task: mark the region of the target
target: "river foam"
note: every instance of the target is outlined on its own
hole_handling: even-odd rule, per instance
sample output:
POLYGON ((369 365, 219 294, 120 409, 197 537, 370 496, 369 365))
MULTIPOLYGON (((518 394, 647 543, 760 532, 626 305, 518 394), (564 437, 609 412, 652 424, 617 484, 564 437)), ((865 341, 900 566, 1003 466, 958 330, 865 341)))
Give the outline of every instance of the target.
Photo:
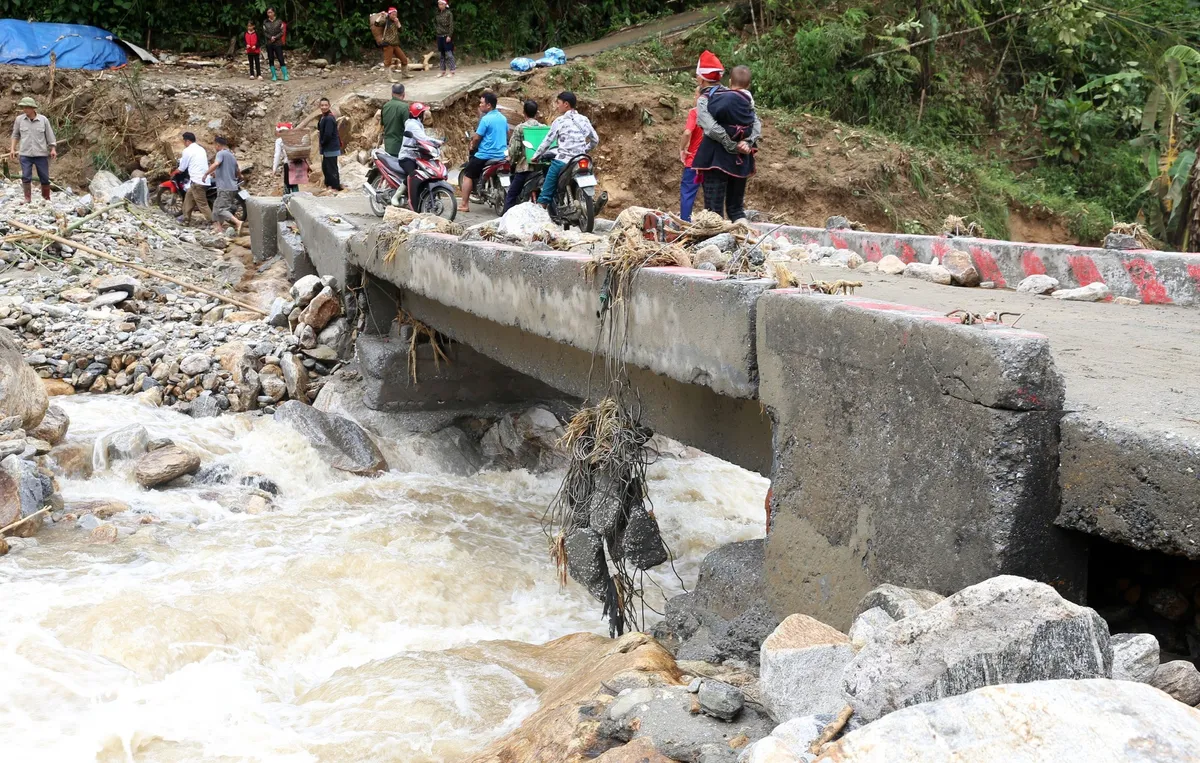
MULTIPOLYGON (((46 526, 35 545, 0 558, 0 715, 6 759, 17 761, 461 761, 536 709, 536 694, 521 678, 471 645, 501 639, 537 644, 575 631, 607 632, 598 606, 575 584, 559 588, 539 521, 562 476, 492 471, 467 478, 391 472, 372 480, 332 471, 296 433, 264 417, 232 416, 198 420, 117 397, 57 399, 71 417, 70 438, 91 437, 133 421, 240 471, 264 474, 281 487, 277 511, 252 516, 221 505, 219 486, 146 492, 118 464, 86 481, 64 480, 61 489, 67 501, 115 497, 154 519, 128 534, 113 545, 94 545, 74 526, 46 526)), ((762 536, 765 480, 715 458, 664 459, 650 468, 650 492, 664 536, 676 555, 675 569, 690 588, 703 555, 719 544, 762 536)), ((670 569, 652 575, 662 589, 652 604, 682 590, 670 569)))

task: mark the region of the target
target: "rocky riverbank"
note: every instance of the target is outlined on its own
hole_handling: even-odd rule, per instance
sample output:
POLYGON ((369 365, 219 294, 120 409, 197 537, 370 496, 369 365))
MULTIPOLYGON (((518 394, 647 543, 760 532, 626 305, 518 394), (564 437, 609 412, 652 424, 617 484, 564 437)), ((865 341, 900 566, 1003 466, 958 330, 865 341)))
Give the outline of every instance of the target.
MULTIPOLYGON (((718 647, 730 639, 714 635, 720 616, 693 618, 691 635, 681 640, 668 623, 659 630, 665 641, 675 637, 675 660, 666 660, 661 645, 642 633, 628 636, 546 689, 541 709, 519 729, 492 745, 474 763, 534 759, 520 755, 536 750, 544 761, 764 763, 891 761, 1102 760, 1143 761, 1192 760, 1200 742, 1200 673, 1190 661, 1161 661, 1157 640, 1149 634, 1110 634, 1108 625, 1094 610, 1068 602, 1047 585, 1008 575, 979 582, 951 596, 884 585, 865 596, 849 633, 842 633, 801 613, 787 616, 762 641, 753 665, 718 647), (612 655, 627 652, 653 658, 645 668, 612 662, 612 655), (714 661, 684 659, 688 643, 714 661)), ((723 582, 709 579, 684 598, 692 609, 721 602, 723 582)), ((708 572, 733 560, 746 572, 754 564, 755 547, 740 543, 738 549, 713 551, 721 563, 705 565, 708 572)), ((743 611, 756 609, 752 596, 743 611)), ((676 624, 683 608, 674 606, 676 624)))

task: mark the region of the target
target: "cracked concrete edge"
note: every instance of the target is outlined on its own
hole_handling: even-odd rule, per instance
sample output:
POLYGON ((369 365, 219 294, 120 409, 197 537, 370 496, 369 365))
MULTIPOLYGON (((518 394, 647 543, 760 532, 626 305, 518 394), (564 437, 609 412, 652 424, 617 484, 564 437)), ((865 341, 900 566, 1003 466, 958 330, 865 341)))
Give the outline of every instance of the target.
POLYGON ((1063 288, 1079 287, 1095 282, 1105 282, 1114 297, 1123 296, 1151 304, 1173 304, 1200 308, 1200 254, 1143 250, 1110 250, 1101 248, 1016 242, 966 237, 946 237, 758 224, 758 230, 786 236, 789 240, 855 251, 867 261, 878 261, 884 256, 893 255, 905 262, 929 262, 954 250, 968 251, 983 280, 993 282, 1000 288, 1013 288, 1028 275, 1043 274, 1056 278, 1063 288))
POLYGON ((1061 507, 1056 524, 1136 548, 1200 559, 1200 440, 1167 435, 1159 431, 1147 431, 1125 423, 1101 421, 1086 413, 1069 413, 1061 422, 1059 483, 1062 495, 1061 507))
MULTIPOLYGON (((419 233, 411 235, 389 262, 385 258, 382 227, 354 234, 348 247, 351 263, 393 284, 493 322, 588 351, 598 347, 607 356, 608 341, 597 336, 602 276, 587 278, 584 267, 589 259, 586 255, 543 251, 531 252, 492 242, 464 242, 445 234, 419 233)), ((627 306, 632 321, 622 356, 624 361, 684 383, 705 386, 730 397, 754 399, 757 395, 757 365, 754 340, 754 318, 758 296, 775 285, 770 280, 736 281, 682 268, 649 268, 640 273, 627 306)))

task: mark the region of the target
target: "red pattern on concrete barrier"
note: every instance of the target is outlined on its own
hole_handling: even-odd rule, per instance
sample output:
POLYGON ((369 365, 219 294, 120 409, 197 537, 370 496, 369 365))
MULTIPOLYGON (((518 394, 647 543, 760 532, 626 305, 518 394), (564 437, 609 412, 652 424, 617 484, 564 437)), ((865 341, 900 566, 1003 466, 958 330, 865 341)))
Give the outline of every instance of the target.
POLYGON ((1155 304, 1168 304, 1173 301, 1167 293, 1166 287, 1159 279, 1153 265, 1143 258, 1137 257, 1124 263, 1125 268, 1138 291, 1144 303, 1155 304))
POLYGON ((992 281, 997 288, 1004 288, 1008 285, 994 257, 977 246, 971 246, 970 253, 983 281, 992 281))
POLYGON ((1081 287, 1096 282, 1105 283, 1105 281, 1096 265, 1090 256, 1084 255, 1068 255, 1068 263, 1077 282, 1081 287))
POLYGON ((1188 265, 1187 269, 1189 276, 1196 284, 1197 293, 1200 293, 1200 264, 1188 265))
POLYGON ((835 234, 830 234, 832 245, 834 248, 841 249, 850 249, 844 238, 835 234))
POLYGON ((1033 250, 1027 250, 1022 253, 1022 264, 1023 270, 1026 276, 1035 275, 1047 275, 1045 265, 1040 257, 1033 250))
POLYGON ((899 257, 905 264, 919 261, 918 260, 918 256, 914 248, 908 244, 904 243, 900 243, 900 253, 899 257))
POLYGON ((863 256, 868 261, 877 262, 882 259, 883 256, 881 248, 879 244, 874 242, 867 242, 863 244, 863 256))

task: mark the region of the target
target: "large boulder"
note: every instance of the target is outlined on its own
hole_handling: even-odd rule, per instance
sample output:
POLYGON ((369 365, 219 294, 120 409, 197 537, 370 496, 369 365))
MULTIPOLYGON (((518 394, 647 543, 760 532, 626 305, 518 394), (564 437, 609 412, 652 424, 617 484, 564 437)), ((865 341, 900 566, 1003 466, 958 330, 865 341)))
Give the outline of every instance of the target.
POLYGON ((15 416, 21 417, 21 427, 28 431, 39 425, 48 407, 48 397, 42 381, 24 359, 21 349, 7 329, 0 329, 0 419, 15 416))
POLYGON ((762 644, 760 658, 760 688, 767 707, 775 719, 781 723, 796 718, 812 715, 838 712, 845 704, 841 689, 842 673, 855 654, 847 635, 806 615, 794 614, 785 619, 762 644))
POLYGON ((200 466, 200 459, 198 455, 187 449, 175 445, 171 445, 148 452, 140 457, 134 468, 134 475, 140 485, 147 488, 163 485, 183 475, 196 473, 200 466))
POLYGON ((765 540, 759 539, 728 544, 712 551, 702 561, 698 580, 693 590, 670 599, 666 605, 665 618, 654 627, 654 635, 681 660, 701 660, 717 663, 733 659, 757 664, 761 645, 782 619, 775 615, 765 596, 764 567, 765 540))
POLYGON ((975 266, 970 254, 960 250, 954 250, 945 255, 941 264, 950 274, 954 285, 969 287, 979 286, 982 280, 980 274, 975 266))
POLYGON ((322 331, 335 317, 341 314, 341 303, 333 289, 326 285, 301 312, 298 319, 300 324, 308 325, 316 332, 322 331))
POLYGON ((1065 678, 1081 679, 1111 676, 1112 654, 1107 624, 1094 610, 1065 601, 1051 586, 1014 576, 999 576, 966 588, 923 612, 908 617, 889 627, 881 638, 865 645, 846 669, 843 686, 857 717, 869 722, 901 708, 967 692, 983 686, 1065 678))
POLYGON ((29 437, 47 442, 52 446, 57 445, 65 438, 69 425, 69 419, 66 413, 58 405, 49 405, 41 422, 27 433, 29 437))
POLYGON ((350 419, 334 414, 327 414, 297 400, 289 400, 278 407, 274 415, 275 420, 287 424, 304 436, 317 451, 333 468, 361 475, 375 475, 387 470, 387 463, 379 449, 364 430, 350 419))
POLYGON ((1153 688, 1141 683, 1099 679, 1091 680, 1061 680, 992 686, 904 709, 850 733, 828 749, 817 760, 836 763, 1033 763, 1043 761, 1119 761, 1129 763, 1196 760, 1200 745, 1200 712, 1175 701, 1153 688))

